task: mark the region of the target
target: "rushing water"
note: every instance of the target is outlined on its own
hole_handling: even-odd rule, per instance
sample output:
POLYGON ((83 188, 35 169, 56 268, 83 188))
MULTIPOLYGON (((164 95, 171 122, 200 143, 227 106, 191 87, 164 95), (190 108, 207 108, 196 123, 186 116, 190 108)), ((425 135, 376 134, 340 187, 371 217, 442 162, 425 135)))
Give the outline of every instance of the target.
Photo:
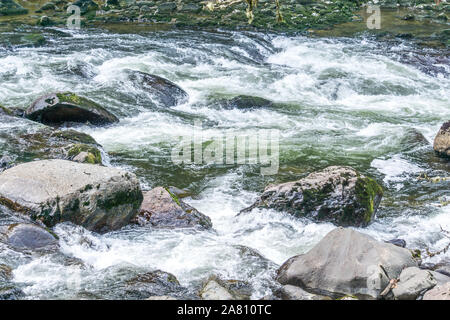
MULTIPOLYGON (((69 32, 49 29, 47 46, 32 48, 2 46, 0 50, 0 103, 10 106, 26 107, 37 97, 47 92, 70 90, 93 99, 120 117, 120 124, 99 128, 83 126, 77 129, 92 135, 109 154, 108 164, 136 172, 145 190, 160 185, 171 185, 190 190, 192 194, 186 201, 211 218, 214 226, 212 231, 182 230, 161 230, 132 226, 104 235, 97 235, 69 224, 55 226, 65 258, 54 254, 26 254, 0 246, 0 262, 14 266, 14 280, 30 298, 49 298, 110 297, 103 292, 120 278, 124 269, 137 271, 159 269, 173 273, 183 285, 193 290, 210 274, 218 274, 224 278, 249 280, 255 287, 253 299, 270 293, 274 270, 289 257, 307 251, 335 226, 293 218, 282 212, 263 210, 236 216, 239 211, 252 203, 267 184, 292 180, 309 172, 331 165, 350 165, 383 183, 386 192, 374 222, 362 231, 382 240, 404 238, 409 248, 440 250, 449 243, 439 228, 450 230, 450 206, 443 205, 448 199, 450 181, 433 182, 416 179, 422 172, 430 176, 448 176, 449 164, 435 156, 432 151, 432 141, 441 124, 450 118, 449 52, 418 48, 406 42, 380 43, 365 37, 329 39, 237 32, 166 31, 138 34, 114 34, 97 31, 69 32), (257 165, 225 166, 190 165, 183 167, 174 165, 170 158, 171 149, 182 135, 191 135, 195 119, 202 121, 204 138, 209 139, 230 129, 250 135, 259 129, 280 129, 280 169, 278 175, 262 177, 257 165), (187 103, 170 108, 159 105, 147 94, 127 80, 124 69, 134 69, 162 76, 180 85, 191 97, 187 103), (259 96, 276 102, 273 107, 260 110, 229 110, 221 107, 219 101, 241 94, 259 96), (241 247, 255 248, 267 261, 241 247), (67 257, 78 258, 72 262, 67 257)), ((28 123, 0 123, 2 130, 19 126, 28 131, 28 123)), ((450 257, 448 252, 426 260, 434 263, 450 257)))

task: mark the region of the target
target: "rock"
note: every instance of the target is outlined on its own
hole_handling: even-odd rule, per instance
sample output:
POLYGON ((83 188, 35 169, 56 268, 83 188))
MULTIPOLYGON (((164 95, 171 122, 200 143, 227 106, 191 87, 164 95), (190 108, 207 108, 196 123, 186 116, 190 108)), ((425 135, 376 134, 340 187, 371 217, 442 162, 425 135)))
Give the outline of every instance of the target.
POLYGON ((282 300, 332 300, 328 297, 322 296, 314 294, 312 294, 296 286, 290 285, 284 285, 277 293, 278 297, 279 295, 282 300))
POLYGON ((44 26, 43 27, 52 25, 53 23, 53 21, 47 16, 43 16, 38 20, 37 24, 40 26, 44 26))
POLYGON ((4 264, 0 264, 0 281, 8 281, 12 279, 12 268, 4 264))
POLYGON ((0 173, 0 204, 4 205, 12 210, 26 215, 35 220, 43 222, 46 226, 51 227, 60 222, 69 221, 96 232, 105 232, 118 229, 122 227, 135 217, 142 201, 142 194, 139 183, 135 175, 127 172, 112 168, 83 164, 62 160, 44 160, 21 164, 0 173))
POLYGON ((177 8, 177 4, 174 2, 165 2, 167 3, 163 3, 159 5, 158 6, 158 12, 165 13, 169 13, 174 12, 177 8))
POLYGON ((42 34, 36 33, 30 33, 32 34, 27 34, 21 37, 21 41, 22 41, 28 46, 36 47, 44 45, 46 43, 46 39, 42 34))
POLYGON ((158 187, 144 193, 144 199, 142 203, 138 217, 134 221, 141 225, 145 225, 149 224, 155 227, 162 228, 172 228, 195 227, 206 229, 210 229, 212 225, 210 218, 204 215, 194 208, 185 203, 167 189, 162 187, 158 187))
POLYGON ((25 296, 24 292, 20 289, 16 287, 12 284, 10 283, 3 285, 0 282, 0 301, 3 300, 18 300, 23 297, 25 296))
POLYGON ((435 271, 428 270, 436 281, 438 285, 440 285, 444 284, 448 282, 450 282, 450 277, 446 275, 439 272, 435 271))
POLYGON ((185 198, 193 195, 192 194, 190 191, 184 189, 180 189, 176 187, 172 186, 169 186, 168 189, 169 192, 173 194, 178 198, 185 198))
POLYGON ((435 271, 444 275, 450 277, 450 265, 446 265, 442 266, 439 266, 435 271))
POLYGON ((71 147, 68 151, 68 157, 73 161, 81 163, 97 164, 101 164, 102 163, 102 159, 101 154, 98 148, 91 146, 83 144, 76 144, 71 146, 71 147))
POLYGON ((361 299, 379 299, 381 293, 386 287, 390 279, 398 278, 403 268, 418 266, 409 250, 385 243, 377 241, 369 236, 348 228, 337 228, 330 232, 315 246, 305 254, 290 258, 281 266, 277 273, 277 279, 281 284, 297 286, 309 292, 327 296, 340 297, 347 295, 351 295, 361 299))
POLYGON ((200 291, 199 296, 204 300, 249 300, 252 293, 252 287, 247 283, 242 281, 234 280, 223 280, 217 277, 213 276, 204 282, 202 289, 200 291))
POLYGON ((65 122, 79 122, 84 123, 88 122, 92 124, 98 125, 114 123, 119 121, 115 116, 96 103, 85 98, 69 92, 63 93, 54 93, 43 96, 39 98, 26 110, 25 115, 28 119, 46 124, 61 124, 65 122))
POLYGON ((56 10, 57 7, 56 6, 53 2, 48 2, 41 6, 40 11, 52 10, 56 10))
POLYGON ((147 300, 179 300, 175 298, 170 296, 152 296, 146 299, 147 300))
POLYGON ((71 4, 80 7, 80 13, 83 15, 89 12, 98 10, 99 8, 97 4, 94 1, 90 0, 78 0, 76 1, 71 4))
POLYGON ((263 98, 251 96, 240 95, 232 99, 227 101, 224 106, 227 109, 235 109, 233 108, 242 109, 247 109, 247 110, 251 109, 268 108, 273 106, 273 102, 263 98))
POLYGON ((15 248, 20 249, 41 249, 46 248, 50 249, 58 246, 58 241, 56 237, 52 234, 43 228, 33 224, 23 223, 19 223, 0 227, 0 239, 8 245, 15 248))
POLYGON ((124 292, 126 299, 146 299, 152 296, 165 296, 183 292, 186 294, 187 290, 183 287, 180 284, 174 275, 157 269, 156 271, 144 273, 126 281, 124 292))
POLYGON ((442 285, 439 285, 428 291, 424 294, 423 299, 424 300, 450 300, 450 282, 447 283, 442 285))
POLYGON ((315 172, 300 180, 267 187, 264 192, 252 206, 240 212, 246 212, 256 208, 271 208, 284 211, 300 217, 307 217, 317 221, 327 221, 343 226, 367 226, 375 214, 383 193, 382 188, 372 179, 363 175, 348 167, 331 166, 321 171, 315 172))
POLYGON ((400 275, 399 280, 396 287, 392 289, 395 299, 400 300, 416 300, 421 294, 430 289, 434 287, 437 283, 432 274, 428 271, 420 269, 416 267, 410 267, 403 270, 400 275))
POLYGON ((434 144, 433 147, 435 151, 439 156, 446 157, 450 157, 450 121, 448 121, 442 125, 439 131, 434 140, 434 144))
POLYGON ((386 241, 384 242, 389 243, 395 245, 399 247, 405 248, 406 246, 406 241, 402 239, 391 239, 393 240, 386 241))
POLYGON ((23 7, 12 0, 2 0, 0 3, 0 16, 5 16, 16 15, 27 14, 28 10, 23 7))
POLYGON ((183 4, 181 9, 180 12, 187 13, 199 13, 202 9, 202 7, 201 6, 194 3, 192 4, 183 4))
POLYGON ((188 94, 182 89, 178 86, 172 82, 168 80, 158 76, 149 74, 143 72, 131 70, 127 70, 128 76, 131 81, 137 86, 141 87, 147 92, 154 96, 159 102, 165 106, 174 106, 178 104, 185 103, 188 99, 188 94))
POLYGON ((3 155, 0 159, 0 171, 1 171, 8 168, 13 161, 13 159, 9 156, 7 155, 3 155))

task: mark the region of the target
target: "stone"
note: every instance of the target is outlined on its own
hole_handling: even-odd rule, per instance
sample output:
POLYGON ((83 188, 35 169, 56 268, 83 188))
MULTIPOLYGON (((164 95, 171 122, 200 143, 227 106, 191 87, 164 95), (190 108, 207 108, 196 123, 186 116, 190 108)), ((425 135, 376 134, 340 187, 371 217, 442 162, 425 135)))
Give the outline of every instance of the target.
POLYGON ((381 293, 386 287, 390 279, 398 278, 403 268, 417 266, 417 262, 413 258, 409 250, 378 241, 369 236, 349 228, 343 228, 339 227, 328 233, 321 241, 305 254, 295 256, 287 260, 280 268, 277 273, 277 280, 283 285, 293 285, 301 288, 311 293, 335 297, 341 297, 347 295, 355 296, 359 299, 381 299, 381 293))
POLYGON ((255 208, 270 208, 287 212, 298 217, 307 217, 315 221, 321 221, 332 222, 341 226, 368 226, 375 214, 382 197, 383 191, 376 181, 359 173, 352 168, 346 167, 331 166, 321 171, 311 173, 306 177, 299 180, 268 187, 252 206, 240 212, 248 212, 255 208))
POLYGON ((145 91, 149 93, 160 103, 165 106, 169 107, 184 103, 188 101, 188 94, 184 90, 174 83, 168 80, 158 76, 138 71, 131 70, 127 70, 128 78, 137 86, 141 87, 145 91))
POLYGON ((399 280, 396 287, 392 289, 395 299, 400 300, 416 300, 421 294, 437 285, 437 282, 429 271, 425 270, 422 270, 417 267, 410 267, 403 270, 400 275, 399 280))
POLYGON ((54 93, 48 94, 39 98, 25 111, 25 115, 28 119, 46 124, 61 124, 67 122, 75 122, 84 123, 88 122, 95 125, 111 124, 119 121, 118 118, 93 101, 70 92, 65 92, 63 93, 54 93))
POLYGON ((158 187, 144 193, 144 199, 142 203, 138 217, 134 221, 141 226, 148 225, 159 228, 176 228, 197 227, 203 229, 210 229, 212 225, 210 218, 201 213, 197 210, 180 199, 167 188, 162 187, 158 187))
POLYGON ((251 296, 252 292, 251 286, 247 283, 243 281, 235 280, 223 280, 215 276, 213 276, 204 282, 202 289, 200 291, 199 296, 204 300, 249 300, 251 296))
POLYGON ((405 248, 406 246, 406 241, 402 239, 391 239, 393 240, 386 241, 386 243, 390 243, 399 247, 405 248))
POLYGON ((283 300, 330 300, 331 298, 314 294, 312 294, 296 286, 290 285, 284 285, 277 293, 281 298, 283 300))
POLYGON ((43 222, 47 227, 51 227, 60 222, 69 221, 93 231, 100 232, 105 232, 118 229, 129 223, 137 214, 143 198, 139 182, 135 175, 118 169, 79 163, 63 160, 44 160, 30 162, 18 165, 0 173, 0 203, 14 211, 30 217, 34 220, 43 222))
POLYGON ((36 225, 25 223, 19 223, 0 227, 0 239, 8 245, 15 248, 20 249, 32 249, 30 250, 47 248, 50 249, 58 246, 58 241, 56 237, 48 231, 41 227, 36 225))
POLYGON ((424 294, 423 299, 424 300, 450 300, 450 282, 447 283, 442 285, 439 285, 428 291, 424 294))
POLYGON ((263 98, 251 96, 240 95, 232 99, 225 102, 224 107, 227 109, 233 109, 235 108, 243 110, 249 110, 263 108, 269 108, 273 106, 273 102, 269 100, 263 98))
POLYGON ((435 151, 439 156, 446 157, 450 157, 450 121, 448 121, 442 125, 439 131, 434 140, 434 144, 433 147, 435 151))
POLYGON ((0 16, 5 16, 18 15, 27 14, 28 10, 23 7, 19 4, 12 0, 2 0, 0 3, 0 16))

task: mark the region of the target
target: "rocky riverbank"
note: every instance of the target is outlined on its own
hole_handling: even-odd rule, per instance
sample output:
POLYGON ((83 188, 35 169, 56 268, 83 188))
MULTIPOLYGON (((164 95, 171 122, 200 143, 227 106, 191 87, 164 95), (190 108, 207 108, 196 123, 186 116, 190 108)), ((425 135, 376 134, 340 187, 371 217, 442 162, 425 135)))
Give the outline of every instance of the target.
MULTIPOLYGON (((405 1, 384 0, 377 2, 381 9, 381 27, 374 29, 367 24, 373 13, 367 6, 373 3, 369 1, 346 0, 315 1, 311 0, 293 1, 280 1, 281 5, 278 11, 275 1, 259 1, 257 7, 252 10, 251 19, 245 1, 202 1, 186 0, 173 2, 161 1, 138 1, 132 0, 108 1, 79 0, 74 2, 62 0, 54 1, 20 1, 6 0, 1 2, 0 15, 0 24, 5 27, 23 24, 47 27, 66 27, 68 20, 72 13, 66 12, 71 3, 81 8, 81 27, 99 27, 117 31, 162 29, 173 28, 227 29, 242 30, 267 30, 310 34, 315 35, 352 35, 364 32, 383 38, 402 38, 417 39, 419 43, 435 46, 449 46, 449 18, 450 4, 443 0, 438 4, 433 0, 405 1)), ((35 43, 46 40, 34 34, 28 41, 35 43)))

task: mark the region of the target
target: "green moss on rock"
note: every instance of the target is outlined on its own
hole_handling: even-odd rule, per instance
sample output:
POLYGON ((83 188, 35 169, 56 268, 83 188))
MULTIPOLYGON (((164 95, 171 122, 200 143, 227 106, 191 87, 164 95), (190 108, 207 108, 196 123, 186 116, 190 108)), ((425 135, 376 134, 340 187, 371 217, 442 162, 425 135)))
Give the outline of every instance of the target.
POLYGON ((82 152, 86 152, 87 156, 84 161, 85 163, 96 164, 100 164, 102 163, 102 159, 100 151, 96 148, 95 147, 83 144, 75 144, 70 148, 68 152, 68 156, 69 158, 73 158, 80 154, 82 152))

